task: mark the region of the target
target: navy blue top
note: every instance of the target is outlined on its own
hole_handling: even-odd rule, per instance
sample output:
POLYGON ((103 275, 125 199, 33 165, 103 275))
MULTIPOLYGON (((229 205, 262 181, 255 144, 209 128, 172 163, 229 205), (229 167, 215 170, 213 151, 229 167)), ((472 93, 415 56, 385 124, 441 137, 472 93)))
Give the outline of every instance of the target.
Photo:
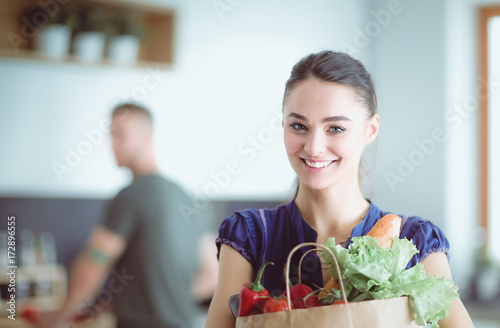
MULTIPOLYGON (((273 209, 248 209, 237 212, 223 221, 219 229, 219 235, 216 242, 219 253, 222 243, 231 246, 250 262, 254 269, 254 276, 262 264, 268 261, 274 262, 274 266, 267 266, 262 279, 262 284, 272 294, 281 294, 285 288, 285 282, 283 276, 283 269, 289 253, 296 245, 306 242, 317 242, 317 233, 302 217, 293 199, 289 204, 279 206, 273 209)), ((420 252, 413 256, 407 267, 409 268, 420 262, 433 252, 445 252, 448 256, 449 243, 442 231, 430 221, 415 217, 401 216, 403 220, 399 238, 406 238, 412 240, 420 252)), ((302 264, 302 282, 314 288, 314 285, 323 286, 323 280, 320 261, 315 251, 307 255, 302 264)), ((352 231, 352 237, 356 237, 366 235, 378 220, 390 212, 384 212, 372 203, 364 219, 352 231)), ((298 264, 300 257, 309 249, 306 247, 301 249, 292 257, 290 279, 294 285, 297 281, 298 264)), ((345 248, 349 246, 350 240, 345 244, 345 248)))

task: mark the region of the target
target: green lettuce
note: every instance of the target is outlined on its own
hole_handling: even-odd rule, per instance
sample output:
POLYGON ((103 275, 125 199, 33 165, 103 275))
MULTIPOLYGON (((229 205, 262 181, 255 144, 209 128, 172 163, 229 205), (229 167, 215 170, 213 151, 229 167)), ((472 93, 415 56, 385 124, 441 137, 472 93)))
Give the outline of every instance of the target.
MULTIPOLYGON (((434 328, 439 327, 438 322, 449 314, 451 304, 458 296, 458 289, 451 280, 431 276, 425 272, 423 265, 419 263, 409 269, 405 270, 409 261, 418 251, 413 243, 407 239, 394 238, 392 248, 383 248, 375 238, 370 236, 354 237, 348 250, 336 244, 333 237, 328 240, 326 245, 334 254, 337 258, 342 275, 348 301, 353 302, 378 299, 385 299, 403 296, 408 296, 415 313, 415 323, 421 326, 428 324, 434 328)), ((322 250, 322 256, 331 266, 332 274, 337 282, 338 277, 332 257, 329 252, 322 250)), ((341 298, 340 290, 332 288, 329 301, 333 301, 341 298)))

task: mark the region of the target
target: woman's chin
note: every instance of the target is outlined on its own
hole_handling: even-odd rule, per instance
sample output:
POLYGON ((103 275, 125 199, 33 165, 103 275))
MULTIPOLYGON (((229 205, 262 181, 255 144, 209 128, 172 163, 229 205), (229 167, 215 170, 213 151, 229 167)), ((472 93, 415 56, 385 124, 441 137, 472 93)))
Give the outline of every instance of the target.
POLYGON ((306 188, 314 191, 318 191, 326 189, 330 187, 334 184, 333 181, 328 181, 324 179, 307 179, 301 180, 299 177, 300 183, 300 185, 306 187, 306 188))

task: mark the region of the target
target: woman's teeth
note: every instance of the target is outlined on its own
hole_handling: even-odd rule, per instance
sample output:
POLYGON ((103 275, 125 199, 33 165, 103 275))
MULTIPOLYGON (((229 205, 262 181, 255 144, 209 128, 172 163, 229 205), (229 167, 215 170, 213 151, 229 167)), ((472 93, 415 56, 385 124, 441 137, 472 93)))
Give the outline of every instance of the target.
POLYGON ((305 162, 309 167, 316 168, 321 168, 326 166, 333 162, 334 161, 318 162, 311 162, 307 160, 305 160, 305 162))

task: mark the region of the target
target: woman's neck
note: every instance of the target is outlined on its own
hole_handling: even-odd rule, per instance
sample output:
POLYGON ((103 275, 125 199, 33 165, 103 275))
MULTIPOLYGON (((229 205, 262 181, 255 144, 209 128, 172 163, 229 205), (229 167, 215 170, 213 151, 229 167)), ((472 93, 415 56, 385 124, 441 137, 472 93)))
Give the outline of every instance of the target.
POLYGON ((349 231, 362 220, 368 209, 370 204, 363 196, 358 186, 349 188, 345 186, 342 187, 334 186, 320 190, 314 190, 304 185, 300 184, 298 193, 295 202, 304 220, 314 229, 318 232, 341 233, 347 230, 349 231))

